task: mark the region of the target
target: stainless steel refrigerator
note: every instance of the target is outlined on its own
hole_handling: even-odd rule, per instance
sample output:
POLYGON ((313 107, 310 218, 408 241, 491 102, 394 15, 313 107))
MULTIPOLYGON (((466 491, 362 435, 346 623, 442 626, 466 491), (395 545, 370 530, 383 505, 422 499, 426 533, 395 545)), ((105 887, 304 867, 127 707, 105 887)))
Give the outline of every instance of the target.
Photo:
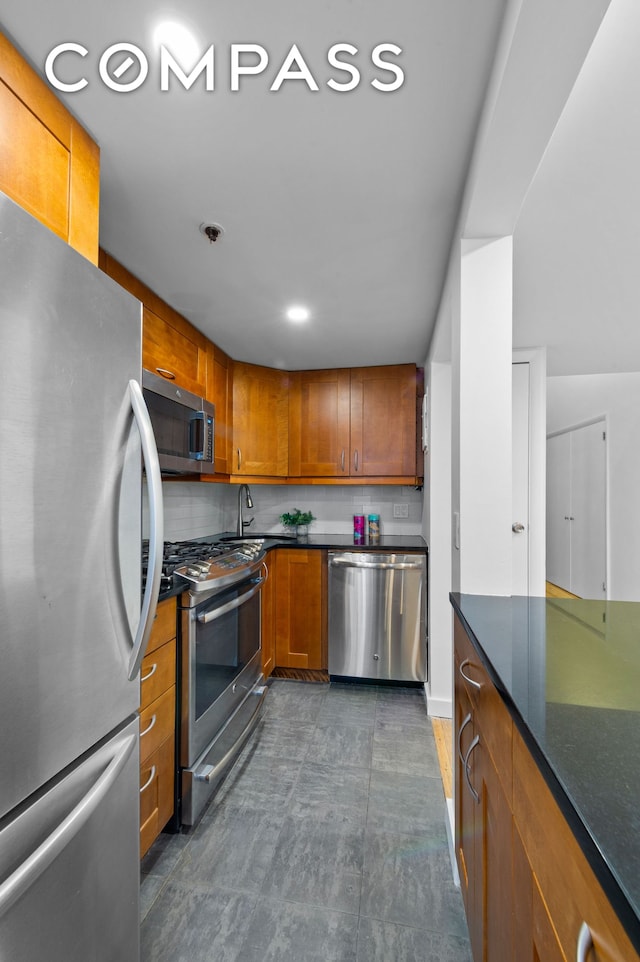
POLYGON ((161 483, 152 435, 141 394, 141 306, 133 297, 0 193, 0 962, 135 962, 139 957, 139 667, 151 626, 159 580, 158 557, 162 547, 161 483), (149 485, 151 566, 144 597, 140 585, 142 459, 149 485))

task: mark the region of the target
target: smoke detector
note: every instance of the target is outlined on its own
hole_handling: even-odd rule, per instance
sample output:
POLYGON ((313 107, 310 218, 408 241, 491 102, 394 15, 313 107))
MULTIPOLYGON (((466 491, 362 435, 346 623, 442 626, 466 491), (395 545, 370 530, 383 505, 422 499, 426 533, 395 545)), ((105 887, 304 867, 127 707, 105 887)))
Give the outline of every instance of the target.
POLYGON ((200 232, 208 239, 210 243, 214 243, 220 239, 224 232, 224 228, 219 223, 202 223, 199 228, 200 232))

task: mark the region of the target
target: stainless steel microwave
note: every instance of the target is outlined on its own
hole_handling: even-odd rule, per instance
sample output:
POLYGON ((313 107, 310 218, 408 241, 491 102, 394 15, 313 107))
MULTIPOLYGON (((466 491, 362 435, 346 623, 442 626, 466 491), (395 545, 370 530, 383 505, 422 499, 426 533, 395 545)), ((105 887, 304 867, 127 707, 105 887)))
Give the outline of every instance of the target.
POLYGON ((161 471, 166 474, 214 474, 214 428, 215 406, 204 399, 183 389, 171 381, 144 370, 142 380, 143 393, 153 427, 158 452, 161 471))

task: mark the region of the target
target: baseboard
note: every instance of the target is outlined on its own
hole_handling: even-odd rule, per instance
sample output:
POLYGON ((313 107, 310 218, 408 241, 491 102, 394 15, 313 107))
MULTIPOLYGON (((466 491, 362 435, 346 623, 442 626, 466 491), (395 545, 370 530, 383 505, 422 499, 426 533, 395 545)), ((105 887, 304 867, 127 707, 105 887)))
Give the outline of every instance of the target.
POLYGON ((446 825, 450 859, 452 867, 453 880, 456 887, 460 888, 460 880, 455 853, 455 819, 453 799, 445 799, 447 811, 446 814, 446 825))
POLYGON ((451 699, 439 699, 431 697, 426 691, 427 709, 429 716, 445 718, 451 719, 453 716, 453 708, 451 699))

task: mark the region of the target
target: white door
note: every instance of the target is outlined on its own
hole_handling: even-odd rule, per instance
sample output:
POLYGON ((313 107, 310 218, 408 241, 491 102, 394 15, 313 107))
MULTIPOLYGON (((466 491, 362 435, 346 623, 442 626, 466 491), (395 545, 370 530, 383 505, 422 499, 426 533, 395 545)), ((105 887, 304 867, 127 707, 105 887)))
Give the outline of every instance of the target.
POLYGON ((606 597, 606 435, 604 419, 576 427, 549 437, 547 443, 547 580, 582 598, 597 599, 606 597))
POLYGON ((530 578, 529 561, 529 489, 530 467, 529 461, 530 445, 530 366, 528 362, 512 363, 512 409, 513 413, 512 428, 512 595, 528 595, 530 578))
POLYGON ((583 598, 598 599, 606 594, 606 434, 602 420, 572 432, 571 457, 572 461, 571 534, 571 591, 583 598))
POLYGON ((549 437, 547 441, 546 530, 547 534, 546 577, 549 582, 567 591, 571 591, 571 552, 570 525, 571 495, 571 433, 567 432, 549 437))

